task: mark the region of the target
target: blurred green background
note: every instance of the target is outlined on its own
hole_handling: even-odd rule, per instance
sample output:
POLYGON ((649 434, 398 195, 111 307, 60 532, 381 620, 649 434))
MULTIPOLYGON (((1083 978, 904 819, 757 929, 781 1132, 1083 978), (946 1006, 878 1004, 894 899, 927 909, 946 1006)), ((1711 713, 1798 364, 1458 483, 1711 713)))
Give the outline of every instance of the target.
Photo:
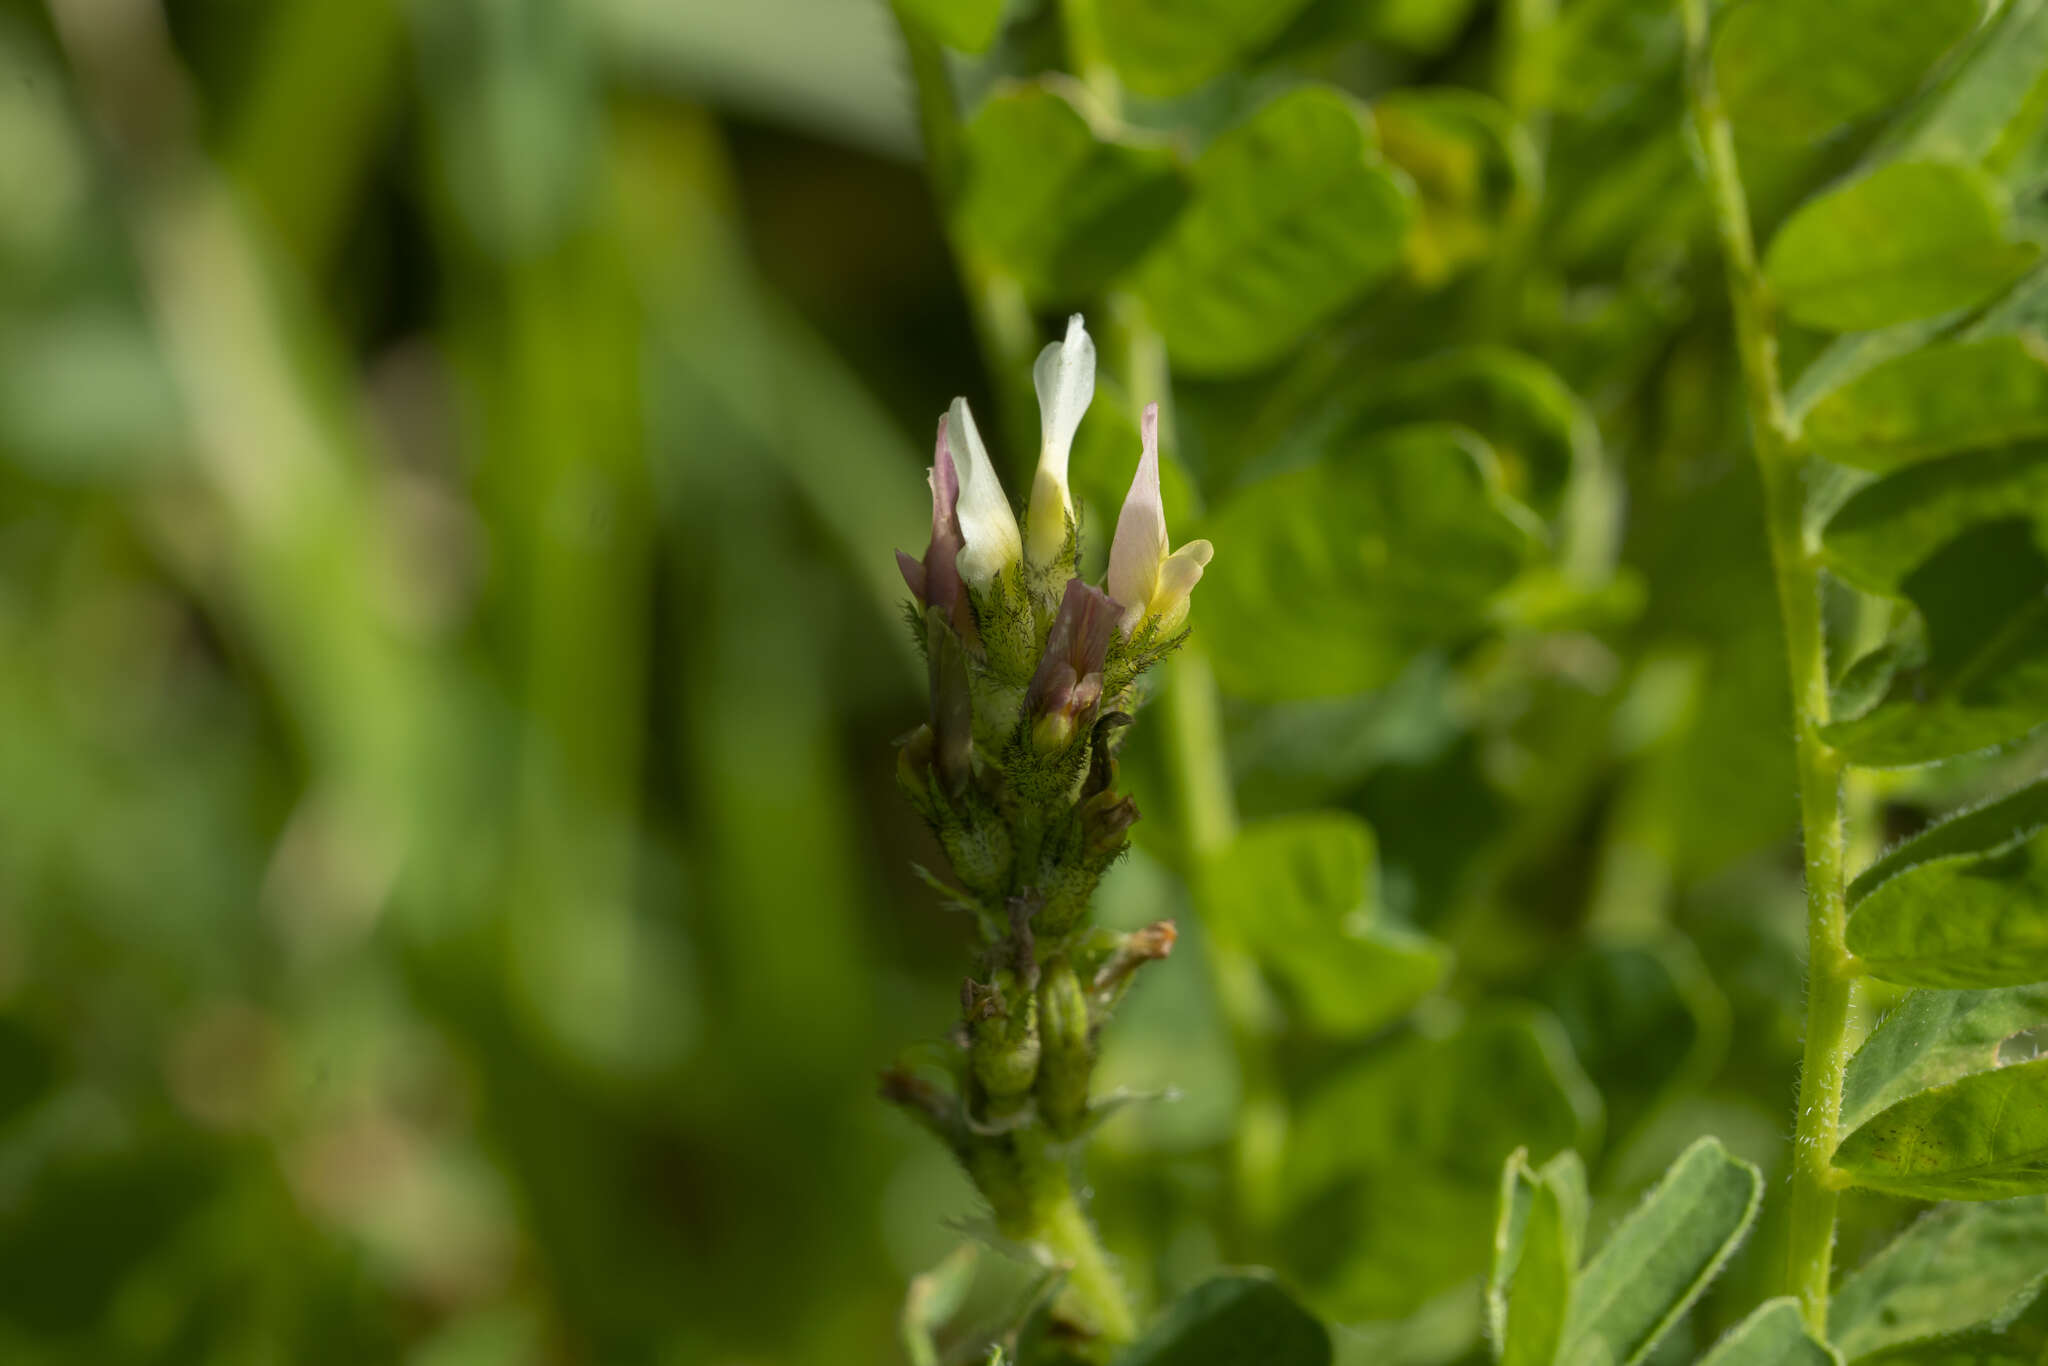
MULTIPOLYGON (((890 550, 922 547, 930 424, 954 393, 970 396, 1021 491, 1035 416, 991 370, 920 157, 914 97, 896 23, 874 0, 5 0, 0 3, 0 1358, 10 1363, 891 1363, 904 1284, 972 1234, 974 1197, 934 1144, 874 1097, 877 1071, 948 1028, 972 935, 911 871, 933 851, 894 787, 891 742, 924 714, 890 550)), ((1558 529, 1562 566, 1455 631, 1404 635, 1392 682, 1311 698, 1262 696, 1257 671, 1218 657, 1234 795, 1247 818, 1337 807, 1372 822, 1378 913, 1448 944, 1457 967, 1404 1028, 1430 1040, 1505 1002, 1541 1021, 1604 1197, 1620 1203, 1702 1130, 1781 1173, 1800 988, 1789 724, 1763 543, 1704 214, 1679 126, 1676 22, 1648 0, 1319 0, 1196 94, 1131 107, 1181 158, 1288 82, 1317 77, 1365 98, 1428 85, 1480 100, 1381 129, 1422 208, 1395 280, 1334 304, 1285 360, 1181 384, 1176 538, 1236 490, 1313 458, 1331 406, 1467 422, 1502 450, 1508 488, 1558 529)), ((1473 1349, 1471 1294, 1326 1276, 1343 1239, 1426 1239, 1424 1227, 1234 1230, 1222 1195, 1245 1079, 1183 886, 1168 722, 1137 739, 1129 762, 1149 819, 1103 895, 1110 924, 1177 917, 1182 948, 1143 979, 1109 1043, 1111 1081, 1180 1098, 1132 1108, 1102 1133, 1089 1160, 1107 1240, 1151 1303, 1223 1261, 1276 1260, 1350 1319, 1425 1313, 1366 1342, 1379 1360, 1449 1360, 1473 1349)), ((1052 8, 1017 0, 992 56, 954 61, 964 96, 1064 63, 1052 8)), ((1137 460, 1122 417, 1085 428, 1076 483, 1098 514, 1137 460)), ((1505 1124, 1444 1172, 1480 1242, 1501 1155, 1524 1138, 1505 1124)), ((1764 214, 1842 159, 1840 147, 1759 158, 1764 214)), ((1989 764, 1892 794, 1894 826, 1995 777, 1989 764)), ((1287 1084, 1333 1073, 1345 1047, 1291 1036, 1276 1052, 1287 1084)), ((1032 297, 1036 338, 1090 298, 1032 297)), ((1745 1264, 1722 1293, 1746 1310, 1767 1272, 1745 1264)), ((1242 551, 1220 533, 1205 598, 1242 551)), ((1427 1261, 1457 1283, 1468 1238, 1427 1261)))

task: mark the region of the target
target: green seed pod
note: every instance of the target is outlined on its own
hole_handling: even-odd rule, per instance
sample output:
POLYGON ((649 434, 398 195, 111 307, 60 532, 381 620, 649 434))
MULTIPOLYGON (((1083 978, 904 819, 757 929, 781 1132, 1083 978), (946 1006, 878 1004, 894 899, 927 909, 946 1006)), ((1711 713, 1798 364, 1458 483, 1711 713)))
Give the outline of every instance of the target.
POLYGON ((1061 1139, 1078 1135, 1087 1117, 1089 1089, 1094 1061, 1094 1046, 1085 991, 1070 963, 1063 956, 1046 965, 1039 987, 1039 1011, 1042 1048, 1036 1091, 1040 1113, 1050 1131, 1061 1139))

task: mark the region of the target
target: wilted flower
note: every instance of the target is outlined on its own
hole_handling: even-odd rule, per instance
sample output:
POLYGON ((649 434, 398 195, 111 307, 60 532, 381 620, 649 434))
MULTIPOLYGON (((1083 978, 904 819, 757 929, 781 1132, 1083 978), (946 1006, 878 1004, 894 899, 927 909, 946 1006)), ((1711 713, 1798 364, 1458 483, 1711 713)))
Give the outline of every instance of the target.
POLYGON ((1103 690, 1102 669, 1120 611, 1118 604, 1103 592, 1074 577, 1067 582, 1062 601, 1051 626, 1044 652, 1027 692, 1026 709, 1032 720, 1032 737, 1040 749, 1048 752, 1066 748, 1081 725, 1092 719, 1103 690))
POLYGON ((1124 608, 1120 627, 1127 636, 1135 636, 1147 621, 1154 623, 1158 637, 1170 636, 1186 619, 1190 592, 1214 553, 1208 540, 1196 540, 1170 552, 1161 496, 1157 439, 1158 409, 1153 403, 1145 408, 1141 424, 1142 453, 1137 471, 1118 518, 1110 553, 1107 581, 1108 593, 1124 608))
POLYGON ((1063 341, 1043 348, 1035 362, 1033 375, 1041 416, 1041 451, 1026 518, 1026 552, 1033 565, 1051 565, 1064 549, 1073 511, 1068 482, 1068 469, 1073 439, 1094 392, 1096 352, 1080 314, 1073 314, 1063 341))

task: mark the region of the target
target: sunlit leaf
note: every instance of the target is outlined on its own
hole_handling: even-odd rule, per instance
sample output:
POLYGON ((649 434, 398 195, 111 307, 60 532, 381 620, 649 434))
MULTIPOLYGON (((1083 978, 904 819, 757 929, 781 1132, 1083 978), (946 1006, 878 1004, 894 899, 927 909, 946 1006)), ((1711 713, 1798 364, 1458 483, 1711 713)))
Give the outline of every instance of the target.
POLYGON ((1924 1200, 1989 1200, 2048 1191, 2048 1058, 1966 1076, 1954 1082, 1915 1094, 1875 1115, 1843 1140, 1833 1162, 1855 1185, 1924 1200))
POLYGON ((1525 1210, 1511 1242, 1497 1237, 1496 1260, 1491 1282, 1500 1305, 1496 1335, 1501 1366, 1553 1366, 1563 1342, 1585 1231, 1589 1201, 1583 1164, 1575 1152, 1563 1151, 1538 1171, 1529 1172, 1524 1154, 1518 1150, 1507 1163, 1507 1181, 1528 1184, 1525 1210))
POLYGON ((2048 436, 2048 344, 2032 333, 1934 345, 1877 365, 1819 401, 1806 418, 1805 431, 1814 452, 1830 459, 1879 472, 1955 452, 2048 436))
POLYGON ((1091 294, 1150 247, 1171 223, 1189 195, 1184 167, 1165 144, 1108 126, 1084 113, 1085 92, 1071 82, 1051 79, 999 91, 982 105, 965 130, 966 173, 957 215, 966 248, 1019 279, 1035 298, 1069 302, 1091 294))
POLYGON ((940 43, 968 52, 980 52, 988 46, 997 32, 1006 0, 892 0, 906 20, 917 25, 940 43))
POLYGON ((1223 505, 1205 524, 1204 534, 1224 547, 1202 582, 1196 614, 1226 688, 1251 698, 1282 699, 1348 693, 1387 682, 1420 650, 1479 630, 1493 598, 1533 555, 1539 543, 1531 516, 1503 496, 1490 450, 1462 428, 1438 425, 1338 438, 1324 463, 1256 483, 1223 505))
POLYGON ((2020 275, 2039 253, 2032 244, 2007 240, 2004 194, 1988 175, 1969 166, 1936 162, 1907 162, 1888 165, 1810 200, 1778 231, 1764 258, 1766 278, 1789 316, 1802 324, 1831 332, 1878 328, 1981 303, 2020 275))
POLYGON ((1365 110, 1336 90, 1309 85, 1277 97, 1211 144, 1194 166, 1195 196, 1164 241, 1139 266, 1133 282, 1178 366, 1193 374, 1226 374, 1251 370, 1279 359, 1318 323, 1344 308, 1397 264, 1413 213, 1409 189, 1380 160, 1365 110))
POLYGON ((1281 31, 1307 0, 1115 0, 1095 7, 1104 53, 1129 88, 1146 95, 1169 95, 1184 92, 1220 74, 1281 31))
POLYGON ((1727 1333, 1701 1361, 1699 1366, 1841 1366, 1842 1355, 1809 1334, 1797 1301, 1787 1297, 1768 1300, 1727 1333))
POLYGON ((1642 1360, 1713 1279, 1753 1223, 1762 1192, 1762 1176, 1755 1167, 1730 1155, 1717 1139, 1703 1137, 1684 1152, 1638 1206, 1617 1227, 1581 1275, 1574 1296, 1570 1334, 1563 1359, 1568 1362, 1596 1360, 1626 1366, 1642 1360))
POLYGON ((1851 1059, 1845 1080, 1840 1119, 1843 1129, 1853 1129, 1880 1110, 1916 1092, 1995 1067, 2001 1042, 2019 1033, 2048 1023, 2048 986, 2038 985, 1988 990, 1923 990, 1914 992, 1873 1030, 1851 1059))
MULTIPOLYGON (((1851 888, 1847 943, 1871 973, 1891 982, 1928 987, 1992 987, 2048 981, 2048 783, 2038 783, 1930 829, 1867 871, 1851 888)), ((2006 1004, 2017 1010, 2032 998, 2009 997, 2006 1004)), ((1977 1027, 1989 1027, 1998 1016, 1987 1015, 1977 1027)), ((1989 1011, 1992 1001, 1975 1003, 1989 1011)))

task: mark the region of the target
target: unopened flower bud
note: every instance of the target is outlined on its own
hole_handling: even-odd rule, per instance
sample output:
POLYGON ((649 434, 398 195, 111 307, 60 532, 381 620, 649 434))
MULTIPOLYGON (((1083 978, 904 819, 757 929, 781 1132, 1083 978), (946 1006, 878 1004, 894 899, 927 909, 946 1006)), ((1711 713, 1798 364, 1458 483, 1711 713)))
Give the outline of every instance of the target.
POLYGON ((1049 632, 1046 646, 1026 695, 1026 709, 1032 720, 1032 740, 1042 752, 1064 750, 1080 727, 1091 722, 1103 691, 1102 669, 1119 614, 1118 605, 1100 590, 1072 577, 1069 581, 1049 632))

